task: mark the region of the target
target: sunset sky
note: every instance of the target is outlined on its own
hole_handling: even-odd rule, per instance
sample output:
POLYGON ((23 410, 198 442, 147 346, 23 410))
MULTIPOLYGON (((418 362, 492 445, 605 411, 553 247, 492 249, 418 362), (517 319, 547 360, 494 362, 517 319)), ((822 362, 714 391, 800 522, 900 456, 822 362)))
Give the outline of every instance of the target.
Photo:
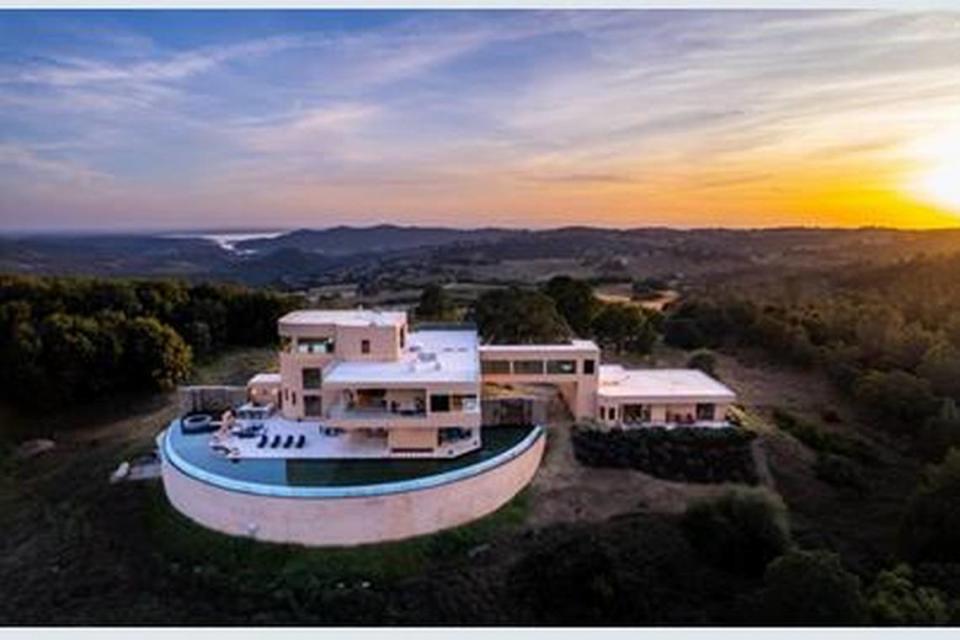
POLYGON ((272 12, 6 12, 0 12, 0 227, 7 229, 85 229, 284 228, 376 223, 543 227, 576 224, 612 226, 952 226, 960 224, 960 13, 730 11, 272 12))

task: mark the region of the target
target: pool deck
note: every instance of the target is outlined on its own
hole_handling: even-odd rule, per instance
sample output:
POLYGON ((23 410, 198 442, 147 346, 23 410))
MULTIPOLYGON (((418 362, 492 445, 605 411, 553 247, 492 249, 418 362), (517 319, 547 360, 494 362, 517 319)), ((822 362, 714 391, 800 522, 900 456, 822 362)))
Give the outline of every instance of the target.
MULTIPOLYGON (((217 443, 231 449, 231 457, 240 459, 355 459, 412 458, 454 458, 480 448, 479 437, 444 444, 436 453, 392 453, 388 447, 386 437, 372 437, 358 431, 345 431, 337 435, 325 435, 321 423, 313 421, 295 421, 276 416, 263 421, 265 433, 270 441, 279 434, 284 442, 291 435, 295 440, 302 434, 306 442, 302 448, 280 446, 273 448, 268 444, 262 448, 257 447, 261 437, 243 438, 227 433, 215 432, 207 436, 211 444, 217 443)), ((175 421, 171 428, 180 429, 179 421, 175 421)))

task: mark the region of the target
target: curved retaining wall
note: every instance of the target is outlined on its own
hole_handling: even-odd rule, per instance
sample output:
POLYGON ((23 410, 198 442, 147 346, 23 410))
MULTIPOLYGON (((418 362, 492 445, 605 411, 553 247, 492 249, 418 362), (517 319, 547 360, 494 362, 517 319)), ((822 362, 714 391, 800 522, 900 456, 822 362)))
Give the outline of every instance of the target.
POLYGON ((249 483, 214 475, 186 463, 169 445, 166 435, 162 438, 162 475, 165 491, 172 505, 190 519, 206 527, 228 534, 275 542, 320 546, 348 546, 404 539, 462 525, 493 512, 507 502, 531 481, 540 463, 545 445, 543 430, 538 426, 519 444, 495 457, 472 466, 413 480, 377 485, 346 487, 298 487, 249 483))

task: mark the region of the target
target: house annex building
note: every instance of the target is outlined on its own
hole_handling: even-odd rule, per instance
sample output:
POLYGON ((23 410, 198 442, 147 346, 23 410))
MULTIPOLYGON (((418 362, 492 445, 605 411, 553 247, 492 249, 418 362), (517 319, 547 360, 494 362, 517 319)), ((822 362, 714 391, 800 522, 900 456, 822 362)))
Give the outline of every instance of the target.
POLYGON ((248 382, 243 403, 217 418, 197 412, 174 422, 159 438, 165 488, 173 506, 199 523, 226 533, 282 542, 321 545, 348 545, 402 538, 456 526, 496 510, 528 484, 540 463, 545 439, 543 425, 497 426, 483 421, 484 388, 545 383, 556 388, 576 421, 595 421, 610 428, 679 427, 727 427, 726 411, 736 397, 731 390, 698 370, 629 369, 601 363, 600 348, 588 339, 550 345, 481 345, 475 329, 460 326, 411 330, 405 312, 365 310, 300 310, 279 319, 279 373, 259 373, 248 382))

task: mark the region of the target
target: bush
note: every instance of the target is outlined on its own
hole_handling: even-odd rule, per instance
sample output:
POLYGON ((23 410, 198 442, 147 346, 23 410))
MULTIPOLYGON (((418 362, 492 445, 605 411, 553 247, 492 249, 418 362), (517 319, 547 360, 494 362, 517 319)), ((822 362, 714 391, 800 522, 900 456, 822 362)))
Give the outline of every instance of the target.
POLYGON ((814 466, 814 472, 817 478, 835 487, 843 489, 850 489, 861 495, 866 494, 868 490, 868 485, 856 464, 846 457, 834 454, 820 453, 814 466))
POLYGON ((756 434, 750 431, 734 428, 719 429, 698 427, 680 427, 672 429, 653 427, 631 430, 615 430, 606 432, 580 427, 575 430, 573 436, 574 453, 579 462, 587 466, 637 469, 658 477, 672 480, 711 483, 735 482, 755 485, 758 480, 750 445, 756 434))
POLYGON ((892 570, 880 572, 868 593, 868 606, 872 622, 876 624, 889 625, 916 625, 945 624, 949 618, 949 611, 942 594, 938 590, 926 587, 919 587, 914 584, 912 571, 908 565, 902 564, 892 570))
POLYGON ((778 428, 788 433, 805 445, 820 453, 842 455, 859 461, 866 464, 876 464, 878 460, 877 455, 872 446, 862 439, 826 431, 809 422, 803 421, 787 411, 777 408, 773 410, 773 419, 778 428))
POLYGON ((700 370, 711 376, 716 376, 716 357, 711 351, 701 349, 693 353, 687 362, 687 367, 700 370))
POLYGON ((693 546, 709 562, 720 567, 749 575, 760 575, 770 561, 785 552, 790 544, 790 537, 787 508, 779 496, 763 488, 738 488, 729 491, 718 497, 702 499, 690 503, 683 517, 682 523, 685 533, 693 546))
POLYGON ((761 597, 762 610, 767 622, 776 625, 849 625, 862 624, 866 619, 866 607, 858 577, 844 569, 837 554, 820 551, 811 552, 793 551, 775 560, 768 565, 765 575, 765 585, 761 597))
POLYGON ((854 394, 857 400, 870 409, 890 426, 905 429, 922 423, 937 411, 938 407, 937 401, 927 381, 905 371, 895 370, 890 372, 870 371, 860 377, 854 385, 854 394))
POLYGON ((522 544, 532 551, 524 554, 508 574, 507 606, 511 624, 586 625, 722 624, 736 618, 735 604, 745 590, 746 583, 702 563, 678 527, 670 519, 646 515, 631 515, 600 523, 546 527, 533 532, 522 544), (530 620, 520 617, 525 609, 530 611, 530 620))
POLYGON ((921 481, 909 502, 901 524, 900 541, 902 550, 909 559, 938 562, 960 562, 960 449, 951 449, 941 464, 926 466, 921 481))
POLYGON ((925 459, 935 462, 940 462, 951 447, 960 447, 960 414, 953 399, 947 399, 942 403, 939 414, 928 419, 921 430, 918 442, 918 448, 921 454, 925 459))

